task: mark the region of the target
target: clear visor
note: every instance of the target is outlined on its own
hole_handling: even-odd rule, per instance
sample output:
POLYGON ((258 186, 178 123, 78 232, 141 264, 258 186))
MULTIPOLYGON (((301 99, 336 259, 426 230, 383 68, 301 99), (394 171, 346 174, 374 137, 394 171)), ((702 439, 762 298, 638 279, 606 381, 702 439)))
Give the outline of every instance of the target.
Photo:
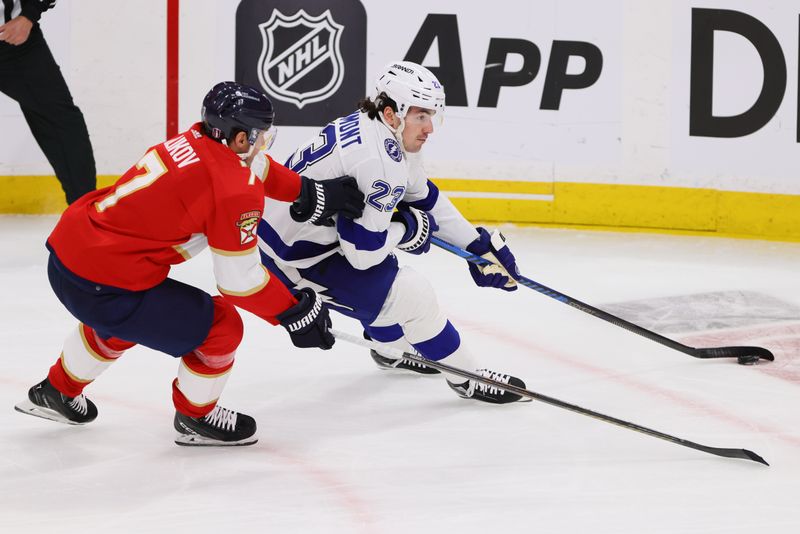
POLYGON ((434 124, 437 128, 442 126, 444 121, 444 110, 440 110, 440 111, 434 113, 433 117, 432 115, 432 120, 434 124))
POLYGON ((259 152, 265 152, 269 150, 273 144, 276 138, 278 129, 273 124, 269 129, 265 130, 252 129, 248 137, 248 141, 251 146, 250 150, 246 153, 240 155, 241 159, 249 165, 252 161, 255 155, 259 152))
POLYGON ((251 129, 248 138, 249 144, 253 147, 255 151, 268 150, 274 142, 277 135, 277 127, 271 126, 268 130, 251 129))
POLYGON ((414 123, 419 124, 429 122, 436 128, 440 127, 443 123, 444 115, 444 110, 438 110, 426 108, 414 107, 410 107, 406 112, 402 118, 408 123, 414 123))

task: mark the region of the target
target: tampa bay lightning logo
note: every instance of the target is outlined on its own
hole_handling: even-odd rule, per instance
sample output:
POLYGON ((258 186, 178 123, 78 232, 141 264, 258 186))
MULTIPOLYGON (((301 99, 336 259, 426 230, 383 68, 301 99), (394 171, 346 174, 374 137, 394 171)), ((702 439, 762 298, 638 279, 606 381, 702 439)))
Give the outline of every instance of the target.
POLYGON ((402 159, 402 153, 397 142, 394 139, 386 138, 384 142, 385 149, 390 158, 399 163, 402 159))

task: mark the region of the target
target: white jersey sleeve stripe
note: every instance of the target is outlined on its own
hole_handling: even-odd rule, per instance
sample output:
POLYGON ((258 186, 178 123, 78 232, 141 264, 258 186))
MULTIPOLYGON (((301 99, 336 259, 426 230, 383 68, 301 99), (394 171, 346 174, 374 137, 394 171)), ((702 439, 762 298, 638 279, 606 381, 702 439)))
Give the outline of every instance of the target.
POLYGON ((244 255, 231 255, 221 254, 212 248, 212 257, 215 275, 220 292, 240 296, 244 296, 255 293, 264 287, 269 280, 269 275, 261 264, 259 251, 257 247, 253 247, 244 255))

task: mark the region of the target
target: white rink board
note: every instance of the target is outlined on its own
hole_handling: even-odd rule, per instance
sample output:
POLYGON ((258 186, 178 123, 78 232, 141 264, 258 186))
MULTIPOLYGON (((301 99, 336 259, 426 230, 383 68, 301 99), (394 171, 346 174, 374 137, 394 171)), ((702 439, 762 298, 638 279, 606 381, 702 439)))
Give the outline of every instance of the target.
MULTIPOLYGON (((461 2, 409 0, 399 10, 393 3, 363 0, 367 16, 367 80, 388 60, 404 57, 429 14, 457 16, 468 106, 449 106, 445 123, 426 148, 429 172, 435 177, 712 188, 718 190, 792 194, 800 193, 800 155, 797 140, 798 6, 786 0, 745 1, 685 0, 666 2, 496 0, 491 7, 461 2), (764 25, 781 47, 787 76, 782 102, 766 126, 744 137, 729 139, 689 136, 689 109, 692 9, 718 9, 741 12, 764 25), (553 41, 587 42, 601 50, 604 64, 599 79, 588 88, 564 90, 559 110, 540 109, 553 41), (541 52, 541 64, 533 81, 518 87, 502 87, 495 107, 477 107, 490 42, 500 39, 526 40, 541 52)), ((46 33, 88 123, 100 175, 120 174, 150 145, 162 139, 165 131, 165 2, 158 0, 127 1, 63 0, 43 17, 46 33)), ((195 122, 203 94, 216 81, 234 76, 237 0, 185 0, 181 3, 180 128, 195 122)), ((723 115, 743 113, 758 95, 762 68, 755 47, 743 36, 721 31, 715 33, 714 112, 723 115)), ((4 124, 0 149, 0 175, 51 174, 13 102, 0 95, 0 115, 4 124)), ((280 160, 316 128, 284 126, 274 150, 280 160)), ((438 67, 438 45, 434 44, 422 63, 438 67)), ((520 67, 522 58, 511 53, 503 67, 508 72, 520 67)), ((582 58, 571 58, 567 72, 575 75, 583 70, 582 58)))
MULTIPOLYGON (((695 185, 727 190, 774 192, 800 194, 800 144, 797 139, 798 119, 798 49, 800 5, 784 0, 774 0, 755 3, 744 0, 722 0, 698 2, 687 0, 672 1, 672 79, 670 85, 672 174, 688 176, 704 176, 695 185), (779 108, 767 125, 750 135, 732 139, 689 136, 689 114, 685 112, 689 106, 690 69, 686 66, 691 53, 691 42, 684 37, 691 34, 691 19, 687 16, 694 5, 709 8, 739 11, 754 16, 775 35, 785 57, 787 76, 786 90, 779 108)), ((715 34, 714 95, 714 115, 731 116, 745 112, 757 101, 764 79, 764 71, 757 51, 749 40, 738 34, 726 31, 715 34)))

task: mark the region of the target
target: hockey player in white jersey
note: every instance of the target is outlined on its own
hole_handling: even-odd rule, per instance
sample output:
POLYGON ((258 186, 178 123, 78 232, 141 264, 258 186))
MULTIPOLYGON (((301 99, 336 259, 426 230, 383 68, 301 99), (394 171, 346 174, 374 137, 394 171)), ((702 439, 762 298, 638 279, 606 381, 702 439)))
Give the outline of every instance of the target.
MULTIPOLYGON (((475 360, 461 341, 458 332, 439 307, 431 284, 413 269, 398 266, 395 249, 414 254, 428 253, 433 234, 496 263, 488 267, 468 266, 476 284, 515 291, 518 273, 514 257, 500 234, 473 227, 427 177, 418 153, 445 113, 445 91, 435 76, 427 69, 414 63, 402 61, 389 64, 377 76, 373 94, 359 102, 360 109, 325 126, 315 138, 300 148, 285 162, 287 167, 319 181, 346 174, 355 177, 367 203, 362 216, 354 220, 338 215, 316 225, 298 222, 291 211, 273 209, 268 198, 262 223, 258 225, 259 244, 263 263, 291 287, 311 287, 326 300, 330 308, 361 321, 367 337, 380 343, 463 368, 476 369, 475 360)), ((520 396, 448 374, 447 382, 460 396, 495 403, 506 403, 521 400, 520 396)), ((371 350, 372 357, 382 369, 406 369, 431 375, 439 372, 406 359, 393 359, 371 350)), ((521 387, 526 386, 519 378, 478 368, 481 375, 521 387)), ((258 157, 253 166, 262 165, 258 157)))

